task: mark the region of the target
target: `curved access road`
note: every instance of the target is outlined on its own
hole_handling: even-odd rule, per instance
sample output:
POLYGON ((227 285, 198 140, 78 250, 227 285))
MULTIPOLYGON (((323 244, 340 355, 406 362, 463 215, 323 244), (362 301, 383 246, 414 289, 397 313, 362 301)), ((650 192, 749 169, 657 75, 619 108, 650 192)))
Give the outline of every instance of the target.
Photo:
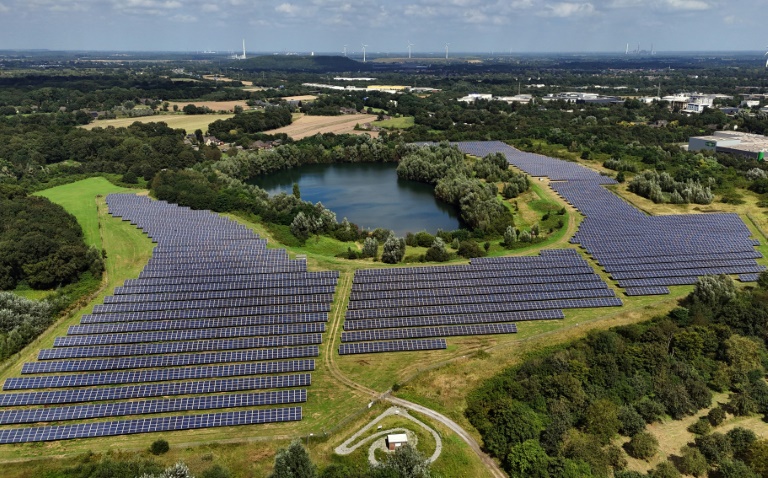
POLYGON ((391 396, 391 391, 381 393, 356 382, 344 375, 336 362, 336 343, 340 328, 344 320, 343 312, 346 308, 350 294, 352 278, 350 274, 343 274, 340 278, 336 293, 343 294, 341 303, 337 305, 329 331, 330 337, 325 350, 325 362, 330 372, 338 381, 372 399, 386 400, 393 404, 421 413, 443 424, 464 440, 485 465, 490 475, 496 478, 508 478, 494 460, 482 451, 477 441, 465 430, 458 424, 446 416, 428 408, 396 397, 391 396))
POLYGON ((480 446, 476 440, 458 424, 449 418, 435 411, 425 407, 390 395, 386 395, 381 398, 401 407, 421 413, 441 423, 450 429, 466 442, 479 458, 483 461, 491 476, 498 478, 507 478, 507 476, 499 467, 495 461, 481 450, 480 446))

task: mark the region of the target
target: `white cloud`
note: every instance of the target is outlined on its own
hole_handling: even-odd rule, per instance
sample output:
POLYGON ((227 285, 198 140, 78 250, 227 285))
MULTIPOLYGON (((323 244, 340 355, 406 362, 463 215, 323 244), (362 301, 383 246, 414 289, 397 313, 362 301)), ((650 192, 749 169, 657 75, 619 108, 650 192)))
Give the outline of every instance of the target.
POLYGON ((171 17, 170 20, 174 22, 181 23, 192 23, 198 21, 197 17, 193 16, 194 15, 180 14, 176 14, 171 17))
POLYGON ((2 3, 0 3, 0 13, 6 13, 10 11, 10 8, 5 5, 2 3))
POLYGON ((595 13, 595 7, 590 3, 561 2, 559 3, 549 4, 545 6, 545 10, 541 11, 541 15, 554 17, 565 18, 577 16, 588 16, 595 13))
POLYGON ((279 5, 274 9, 279 13, 281 13, 292 16, 296 15, 300 13, 301 9, 298 5, 288 3, 284 3, 279 5))
POLYGON ((664 0, 667 7, 673 10, 690 11, 697 11, 708 10, 713 7, 708 2, 700 0, 664 0))

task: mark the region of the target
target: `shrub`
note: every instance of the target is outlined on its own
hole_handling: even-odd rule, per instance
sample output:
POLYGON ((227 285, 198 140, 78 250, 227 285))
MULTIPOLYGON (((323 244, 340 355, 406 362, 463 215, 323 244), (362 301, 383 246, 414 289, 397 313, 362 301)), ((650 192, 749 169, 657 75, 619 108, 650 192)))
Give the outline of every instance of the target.
POLYGON ((701 418, 687 428, 688 431, 697 435, 704 435, 708 434, 711 430, 711 426, 709 422, 706 418, 701 418))
POLYGON ((170 449, 169 442, 163 439, 158 439, 151 444, 150 448, 150 452, 155 455, 160 455, 168 452, 170 449))
POLYGON ((653 469, 648 474, 649 478, 678 478, 681 476, 680 473, 670 461, 665 461, 660 463, 653 469))
POLYGON ((634 458, 647 460, 655 455, 658 450, 658 441, 654 436, 647 432, 640 432, 633 436, 628 443, 625 444, 625 449, 630 456, 634 458))
POLYGON ((646 423, 643 417, 631 406, 624 406, 620 408, 618 416, 621 424, 619 430, 619 432, 623 435, 631 437, 645 429, 646 423))
POLYGON ((705 475, 708 469, 708 465, 706 459, 698 449, 687 446, 686 445, 682 450, 681 457, 678 463, 678 468, 681 473, 697 477, 705 475))
POLYGON ((722 424, 726 417, 726 412, 722 407, 718 406, 709 411, 706 417, 711 425, 715 427, 722 424))
POLYGON ((480 247, 476 242, 469 240, 465 241, 461 241, 458 249, 458 253, 461 257, 468 258, 483 257, 484 253, 480 247))

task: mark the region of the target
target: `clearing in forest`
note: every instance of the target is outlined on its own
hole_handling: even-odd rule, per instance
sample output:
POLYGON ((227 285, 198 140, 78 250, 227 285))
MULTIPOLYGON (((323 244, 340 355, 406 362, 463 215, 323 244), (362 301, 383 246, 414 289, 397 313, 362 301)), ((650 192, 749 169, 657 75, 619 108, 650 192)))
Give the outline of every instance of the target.
POLYGON ((362 125, 376 120, 376 115, 369 115, 315 116, 304 115, 294 120, 292 124, 287 126, 266 132, 268 134, 273 134, 284 133, 296 140, 311 136, 319 133, 352 134, 366 133, 376 136, 376 132, 355 131, 355 125, 362 125))

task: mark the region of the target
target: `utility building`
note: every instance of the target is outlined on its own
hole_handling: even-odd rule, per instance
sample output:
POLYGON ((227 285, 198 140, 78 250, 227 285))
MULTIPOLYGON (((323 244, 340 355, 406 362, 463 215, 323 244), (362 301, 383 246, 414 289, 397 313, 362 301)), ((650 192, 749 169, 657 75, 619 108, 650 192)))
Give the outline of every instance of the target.
POLYGON ((723 153, 728 153, 742 156, 760 161, 763 161, 765 156, 768 151, 768 137, 761 135, 731 131, 716 131, 713 135, 696 137, 689 138, 689 151, 713 151, 723 153))

